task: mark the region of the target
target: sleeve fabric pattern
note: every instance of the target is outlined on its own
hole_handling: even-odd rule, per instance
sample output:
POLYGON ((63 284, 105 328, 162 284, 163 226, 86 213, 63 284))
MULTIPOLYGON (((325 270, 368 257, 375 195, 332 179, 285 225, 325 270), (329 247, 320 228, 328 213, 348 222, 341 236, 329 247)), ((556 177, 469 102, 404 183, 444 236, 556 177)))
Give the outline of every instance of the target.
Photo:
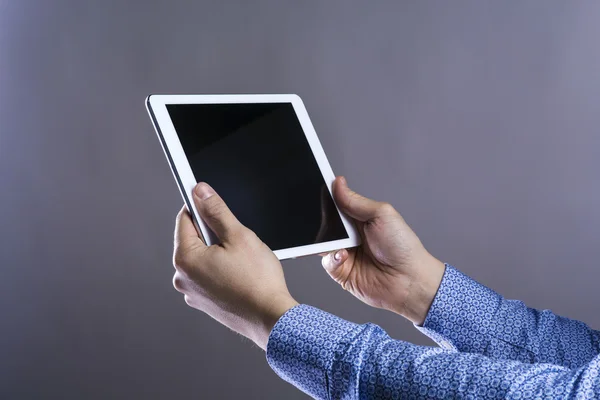
POLYGON ((555 315, 549 310, 540 311, 527 307, 523 302, 503 299, 499 294, 468 277, 450 265, 446 264, 446 271, 423 326, 415 326, 422 332, 431 338, 443 348, 466 352, 482 354, 497 359, 513 360, 529 363, 550 363, 571 368, 576 368, 586 364, 600 353, 600 332, 591 329, 584 323, 555 315))
POLYGON ((285 313, 274 326, 267 344, 267 361, 275 372, 282 378, 317 399, 437 399, 457 398, 474 399, 550 399, 565 398, 590 399, 600 397, 600 357, 592 359, 589 363, 575 369, 549 364, 532 364, 511 360, 500 360, 492 359, 481 354, 461 353, 455 350, 413 345, 405 342, 391 339, 381 328, 373 324, 357 325, 310 306, 298 305, 285 313))

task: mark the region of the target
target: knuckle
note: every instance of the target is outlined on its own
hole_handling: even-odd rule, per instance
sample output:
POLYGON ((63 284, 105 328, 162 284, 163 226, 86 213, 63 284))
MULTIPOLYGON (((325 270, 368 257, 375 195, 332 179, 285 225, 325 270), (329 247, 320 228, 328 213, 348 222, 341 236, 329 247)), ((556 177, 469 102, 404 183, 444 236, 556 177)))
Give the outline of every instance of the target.
MULTIPOLYGON (((221 217, 224 213, 226 209, 224 205, 225 204, 220 201, 208 201, 205 207, 206 212, 209 216, 213 218, 217 218, 221 217)), ((208 200, 212 200, 212 197, 211 199, 208 200)))
POLYGON ((359 194, 353 191, 351 191, 348 195, 347 199, 347 203, 350 204, 351 204, 355 201, 361 197, 359 194))
POLYGON ((184 289, 184 280, 182 276, 178 273, 175 273, 172 281, 174 287, 178 292, 182 292, 184 289))
POLYGON ((380 213, 386 215, 395 213, 396 211, 392 204, 391 204, 387 202, 383 202, 380 206, 379 209, 380 213))
POLYGON ((257 242, 258 238, 256 234, 251 230, 245 227, 241 226, 241 227, 237 228, 232 232, 232 236, 243 245, 250 246, 257 242))
POLYGON ((352 191, 351 191, 347 197, 345 204, 345 206, 351 209, 353 209, 358 203, 359 205, 364 198, 364 197, 356 192, 352 191))

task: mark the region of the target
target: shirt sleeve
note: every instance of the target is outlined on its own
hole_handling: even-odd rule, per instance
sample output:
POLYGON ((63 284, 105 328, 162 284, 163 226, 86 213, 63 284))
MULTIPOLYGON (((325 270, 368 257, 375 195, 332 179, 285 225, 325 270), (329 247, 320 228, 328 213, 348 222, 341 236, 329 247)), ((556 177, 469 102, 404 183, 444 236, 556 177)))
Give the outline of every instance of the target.
POLYGON ((482 354, 496 359, 515 360, 527 363, 550 363, 571 368, 576 368, 586 364, 600 353, 600 332, 591 329, 584 323, 555 315, 549 310, 538 310, 529 308, 521 301, 507 300, 492 290, 471 279, 447 263, 446 268, 440 287, 427 316, 422 326, 415 327, 434 340, 443 348, 465 352, 482 354))
POLYGON ((575 369, 549 364, 529 364, 511 360, 495 360, 480 354, 460 353, 454 350, 413 345, 405 342, 391 339, 381 328, 373 324, 357 325, 307 305, 299 305, 287 311, 275 325, 269 337, 266 356, 269 364, 280 377, 317 399, 388 399, 409 398, 420 399, 471 398, 498 399, 502 398, 537 399, 575 398, 588 399, 600 397, 600 358, 595 358, 587 364, 575 369))

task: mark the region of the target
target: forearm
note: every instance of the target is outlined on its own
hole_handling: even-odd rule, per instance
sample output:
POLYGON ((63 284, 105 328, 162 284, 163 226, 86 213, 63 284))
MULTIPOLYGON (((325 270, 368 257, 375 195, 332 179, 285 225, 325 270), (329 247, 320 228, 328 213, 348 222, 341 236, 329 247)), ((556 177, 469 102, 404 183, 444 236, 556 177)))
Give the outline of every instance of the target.
POLYGON ((582 322, 556 315, 549 310, 538 310, 529 308, 521 301, 503 299, 495 319, 494 329, 490 334, 493 338, 513 345, 522 347, 532 354, 533 362, 558 364, 570 368, 577 368, 587 363, 600 353, 600 334, 582 322))
POLYGON ((275 326, 268 343, 267 356, 270 365, 282 378, 316 398, 403 398, 411 396, 417 398, 452 398, 466 396, 493 398, 509 398, 518 393, 523 398, 577 396, 592 397, 600 395, 600 389, 597 377, 600 367, 599 359, 595 359, 586 366, 576 370, 548 364, 527 364, 514 361, 496 360, 477 354, 458 353, 454 351, 413 345, 392 339, 375 324, 357 325, 308 306, 302 305, 289 310, 275 326))
POLYGON ((448 265, 441 284, 428 314, 422 326, 416 326, 443 347, 463 352, 478 353, 495 358, 515 360, 530 363, 551 363, 573 368, 583 365, 599 354, 599 334, 581 322, 557 316, 548 310, 542 311, 527 308, 522 302, 504 299, 499 294, 471 279, 453 267, 448 265))

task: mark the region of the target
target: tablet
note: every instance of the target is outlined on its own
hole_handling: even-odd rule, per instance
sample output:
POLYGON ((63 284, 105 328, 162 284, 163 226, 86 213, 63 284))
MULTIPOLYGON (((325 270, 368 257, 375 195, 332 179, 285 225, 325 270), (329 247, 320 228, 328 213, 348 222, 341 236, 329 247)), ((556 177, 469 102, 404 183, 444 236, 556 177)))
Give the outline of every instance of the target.
POLYGON ((200 217, 193 202, 192 190, 200 180, 209 183, 224 200, 240 222, 255 232, 280 260, 360 245, 360 237, 352 221, 337 208, 332 197, 332 184, 335 177, 302 101, 297 95, 278 94, 274 95, 149 95, 146 100, 146 106, 185 203, 192 216, 199 233, 207 245, 218 244, 218 239, 200 217))

